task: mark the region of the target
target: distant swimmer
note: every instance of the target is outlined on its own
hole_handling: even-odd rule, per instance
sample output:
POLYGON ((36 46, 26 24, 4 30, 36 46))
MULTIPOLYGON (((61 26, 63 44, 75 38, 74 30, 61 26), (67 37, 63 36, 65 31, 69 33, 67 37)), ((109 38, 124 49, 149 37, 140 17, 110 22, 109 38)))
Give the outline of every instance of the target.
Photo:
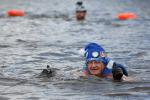
POLYGON ((127 79, 128 75, 128 72, 124 66, 115 62, 108 57, 107 56, 106 52, 105 51, 103 47, 96 43, 89 43, 89 44, 85 46, 84 51, 85 49, 84 57, 85 55, 85 66, 83 68, 83 74, 80 74, 82 78, 82 76, 87 76, 85 77, 90 76, 95 76, 101 78, 105 78, 112 79, 116 81, 121 81, 125 79, 127 79))
POLYGON ((76 4, 76 19, 79 21, 84 20, 86 16, 87 11, 86 10, 84 6, 83 7, 83 2, 82 1, 78 1, 76 4))

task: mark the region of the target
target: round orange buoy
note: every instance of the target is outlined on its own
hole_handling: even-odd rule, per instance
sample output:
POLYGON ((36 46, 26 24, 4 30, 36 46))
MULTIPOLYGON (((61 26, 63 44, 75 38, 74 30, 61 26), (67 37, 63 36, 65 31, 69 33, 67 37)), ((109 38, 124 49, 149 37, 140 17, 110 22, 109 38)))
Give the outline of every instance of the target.
POLYGON ((24 16, 25 14, 26 13, 22 10, 13 10, 15 9, 7 11, 8 16, 24 16))
POLYGON ((120 20, 125 20, 132 19, 136 19, 137 17, 138 16, 134 13, 130 12, 124 12, 126 13, 121 13, 117 15, 117 18, 120 20))

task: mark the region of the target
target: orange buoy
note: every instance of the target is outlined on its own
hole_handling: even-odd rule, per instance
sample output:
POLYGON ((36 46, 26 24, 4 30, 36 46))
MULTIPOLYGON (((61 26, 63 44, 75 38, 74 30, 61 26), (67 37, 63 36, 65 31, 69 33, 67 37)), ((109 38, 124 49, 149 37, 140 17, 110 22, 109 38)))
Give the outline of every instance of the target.
POLYGON ((25 14, 26 13, 22 10, 18 10, 12 9, 14 10, 8 10, 7 12, 8 16, 24 16, 25 14))
POLYGON ((138 16, 134 13, 130 12, 124 12, 126 13, 121 13, 117 15, 117 18, 120 20, 125 20, 132 19, 136 19, 137 17, 138 16))

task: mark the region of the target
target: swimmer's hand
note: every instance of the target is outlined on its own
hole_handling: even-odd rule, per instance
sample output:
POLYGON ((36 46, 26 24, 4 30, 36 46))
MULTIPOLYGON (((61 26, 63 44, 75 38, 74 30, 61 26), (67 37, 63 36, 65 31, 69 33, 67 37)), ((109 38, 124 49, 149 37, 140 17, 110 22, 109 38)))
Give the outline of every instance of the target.
POLYGON ((112 72, 114 81, 115 80, 121 81, 123 76, 123 75, 128 76, 128 74, 126 70, 123 66, 119 65, 118 66, 115 62, 113 65, 112 72))
POLYGON ((117 67, 115 63, 114 64, 112 69, 113 79, 118 81, 122 80, 123 72, 121 68, 117 67))

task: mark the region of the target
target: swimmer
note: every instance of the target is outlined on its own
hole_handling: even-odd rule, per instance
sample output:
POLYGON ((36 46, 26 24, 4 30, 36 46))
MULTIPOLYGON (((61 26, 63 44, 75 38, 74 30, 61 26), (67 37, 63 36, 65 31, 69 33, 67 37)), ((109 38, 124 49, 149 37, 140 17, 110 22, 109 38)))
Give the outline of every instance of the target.
POLYGON ((83 74, 80 74, 81 78, 83 76, 95 76, 101 78, 105 78, 112 79, 116 81, 121 81, 125 79, 127 79, 128 75, 128 72, 124 66, 115 62, 108 57, 107 56, 106 52, 105 52, 104 48, 101 48, 103 47, 95 43, 89 43, 89 44, 85 46, 84 51, 85 49, 84 57, 85 55, 85 66, 83 68, 83 74))
POLYGON ((86 15, 86 11, 87 12, 84 6, 83 7, 83 2, 82 1, 78 1, 76 4, 76 19, 79 21, 84 20, 86 15))

